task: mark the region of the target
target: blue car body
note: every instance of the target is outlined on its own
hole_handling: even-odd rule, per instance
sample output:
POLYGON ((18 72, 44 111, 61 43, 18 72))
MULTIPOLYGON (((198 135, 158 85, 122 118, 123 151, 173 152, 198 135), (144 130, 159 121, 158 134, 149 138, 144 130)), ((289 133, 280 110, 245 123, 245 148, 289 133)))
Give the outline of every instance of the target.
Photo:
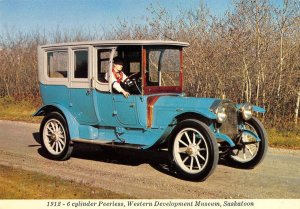
MULTIPOLYGON (((182 94, 175 94, 133 95, 127 98, 120 94, 113 94, 103 93, 96 90, 91 90, 88 94, 85 89, 70 89, 65 86, 53 86, 40 84, 40 90, 44 105, 33 115, 36 116, 44 115, 47 110, 53 107, 61 112, 65 117, 67 121, 71 140, 81 139, 98 141, 102 143, 123 143, 135 145, 143 149, 147 149, 160 142, 164 142, 172 131, 176 124, 176 118, 187 114, 201 117, 212 121, 216 119, 216 115, 211 109, 212 104, 222 100, 213 98, 200 98, 186 97, 182 94), (147 125, 147 99, 154 96, 159 97, 153 108, 153 122, 150 128, 147 125)), ((210 128, 217 139, 227 142, 231 147, 236 146, 231 138, 225 134, 217 132, 214 123, 210 123, 210 128)), ((264 109, 254 105, 253 110, 264 114, 264 109)), ((250 132, 258 141, 261 139, 255 134, 250 132)), ((238 104, 236 109, 239 109, 242 104, 238 104)))

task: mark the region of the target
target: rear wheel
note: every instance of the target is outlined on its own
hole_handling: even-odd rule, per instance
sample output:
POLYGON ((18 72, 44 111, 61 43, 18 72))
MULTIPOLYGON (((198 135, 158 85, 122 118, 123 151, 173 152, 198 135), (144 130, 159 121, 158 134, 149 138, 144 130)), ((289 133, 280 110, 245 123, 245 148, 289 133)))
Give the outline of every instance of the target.
POLYGON ((250 131, 254 133, 259 137, 261 141, 257 142, 255 138, 255 137, 252 136, 248 134, 242 134, 238 148, 235 149, 229 154, 228 159, 230 163, 237 167, 249 169, 253 168, 259 164, 264 158, 267 152, 268 146, 268 141, 266 131, 263 126, 261 122, 257 119, 253 117, 249 121, 245 121, 245 129, 250 131))
POLYGON ((41 144, 46 153, 51 159, 58 160, 64 160, 68 159, 71 155, 73 149, 73 145, 71 143, 68 129, 67 124, 64 118, 60 113, 56 112, 51 112, 53 113, 48 114, 43 120, 41 124, 40 131, 41 144))
POLYGON ((207 126, 207 125, 199 121, 190 119, 189 120, 185 120, 179 123, 175 129, 172 138, 169 142, 169 152, 171 159, 171 161, 178 173, 184 177, 191 180, 202 181, 204 180, 212 174, 217 165, 219 156, 218 155, 218 149, 215 137, 207 126))

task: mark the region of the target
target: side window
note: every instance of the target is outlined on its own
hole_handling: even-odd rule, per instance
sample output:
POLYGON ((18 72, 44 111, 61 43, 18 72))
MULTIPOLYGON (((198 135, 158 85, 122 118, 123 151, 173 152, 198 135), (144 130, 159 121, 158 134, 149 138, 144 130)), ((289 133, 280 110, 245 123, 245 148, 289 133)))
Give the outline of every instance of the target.
POLYGON ((178 50, 172 49, 168 49, 163 51, 161 67, 161 86, 179 86, 180 84, 180 51, 178 50))
POLYGON ((99 49, 98 52, 98 80, 103 83, 107 83, 108 81, 106 79, 106 73, 108 72, 110 64, 111 49, 99 49))
POLYGON ((88 78, 88 51, 86 50, 79 50, 74 52, 74 78, 88 78))
POLYGON ((159 79, 158 76, 159 70, 158 72, 160 56, 160 51, 149 51, 148 54, 148 65, 149 81, 154 84, 155 83, 159 84, 158 83, 159 79))
POLYGON ((66 51, 50 51, 52 52, 47 52, 47 71, 48 77, 53 78, 67 78, 68 76, 68 52, 66 51))
POLYGON ((180 50, 175 48, 173 49, 168 49, 160 48, 162 49, 156 48, 158 49, 151 49, 147 50, 147 64, 146 62, 147 67, 146 72, 147 70, 147 85, 150 86, 179 86, 180 84, 180 50))

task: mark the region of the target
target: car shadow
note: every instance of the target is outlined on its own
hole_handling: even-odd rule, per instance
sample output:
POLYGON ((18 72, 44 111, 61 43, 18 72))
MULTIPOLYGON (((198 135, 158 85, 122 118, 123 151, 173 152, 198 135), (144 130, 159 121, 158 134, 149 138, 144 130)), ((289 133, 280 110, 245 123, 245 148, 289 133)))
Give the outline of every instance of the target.
POLYGON ((120 148, 104 146, 95 145, 80 143, 76 143, 72 155, 73 158, 77 158, 111 163, 118 164, 133 166, 138 166, 142 164, 147 164, 167 162, 167 158, 168 156, 166 152, 153 151, 132 149, 126 148, 120 148))
POLYGON ((32 133, 33 137, 38 144, 41 144, 40 137, 40 136, 39 132, 34 132, 36 133, 32 133))
MULTIPOLYGON (((144 164, 148 164, 154 169, 164 174, 180 179, 190 181, 190 180, 185 178, 178 174, 170 162, 169 157, 168 151, 160 150, 141 150, 125 148, 120 148, 105 146, 81 143, 75 143, 73 152, 71 158, 74 158, 90 160, 108 163, 124 165, 131 166, 138 166, 144 164)), ((234 168, 237 167, 229 163, 225 159, 220 159, 218 164, 234 168)), ((44 150, 40 147, 37 151, 43 158, 51 159, 44 150)), ((40 140, 39 133, 33 133, 33 136, 36 142, 40 144, 40 140)), ((41 146, 39 145, 33 145, 36 146, 41 146)), ((28 146, 33 146, 32 144, 28 146)))
POLYGON ((156 170, 167 175, 182 179, 175 171, 171 165, 170 166, 169 155, 167 151, 147 150, 141 150, 125 148, 120 148, 104 146, 93 145, 81 143, 76 143, 74 149, 73 153, 71 158, 75 158, 91 160, 109 163, 125 165, 130 166, 138 166, 143 164, 147 164, 156 170))
MULTIPOLYGON (((129 149, 95 145, 82 143, 76 143, 75 142, 73 152, 70 158, 74 158, 90 160, 108 163, 124 165, 131 166, 138 166, 143 164, 147 164, 156 170, 167 175, 174 176, 172 177, 180 178, 176 173, 172 167, 169 162, 169 156, 167 151, 143 150, 129 149)), ((36 150, 43 158, 51 159, 47 153, 41 147, 36 150)), ((39 133, 33 133, 33 136, 36 142, 40 144, 39 133)), ((29 145, 31 148, 33 145, 29 145)), ((39 145, 35 145, 33 146, 41 146, 39 145)))

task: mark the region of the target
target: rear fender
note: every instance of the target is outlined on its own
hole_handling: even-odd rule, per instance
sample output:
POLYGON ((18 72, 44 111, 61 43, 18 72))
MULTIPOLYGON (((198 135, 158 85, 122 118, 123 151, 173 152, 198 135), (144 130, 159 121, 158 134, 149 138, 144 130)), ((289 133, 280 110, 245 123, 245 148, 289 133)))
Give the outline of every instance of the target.
POLYGON ((71 139, 78 138, 79 138, 79 125, 77 121, 67 108, 64 107, 64 106, 57 104, 52 104, 50 105, 46 105, 41 107, 37 112, 32 115, 35 116, 44 116, 51 112, 60 112, 66 120, 67 123, 70 136, 71 139))

